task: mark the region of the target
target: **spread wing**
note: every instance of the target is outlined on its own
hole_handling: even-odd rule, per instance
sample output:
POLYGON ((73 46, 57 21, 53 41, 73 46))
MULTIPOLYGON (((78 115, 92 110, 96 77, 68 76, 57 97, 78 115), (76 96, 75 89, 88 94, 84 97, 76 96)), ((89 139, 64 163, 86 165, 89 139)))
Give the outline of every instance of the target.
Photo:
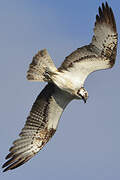
POLYGON ((9 149, 10 153, 6 156, 6 159, 10 159, 3 165, 3 168, 6 167, 4 170, 5 171, 14 169, 20 166, 26 162, 30 159, 37 153, 38 153, 54 134, 56 130, 58 123, 60 117, 64 109, 68 103, 72 100, 70 96, 66 93, 62 91, 57 87, 53 84, 48 84, 43 90, 37 98, 32 108, 28 117, 25 125, 20 134, 20 138, 16 140, 13 142, 13 146, 9 149))
POLYGON ((107 3, 106 4, 102 4, 102 8, 99 7, 99 15, 96 15, 96 20, 94 30, 94 34, 92 40, 92 42, 88 45, 80 48, 75 51, 67 57, 66 58, 59 69, 59 71, 64 72, 68 72, 72 73, 72 75, 76 76, 81 83, 84 83, 85 80, 89 74, 97 70, 105 69, 113 67, 114 63, 115 63, 117 47, 117 38, 118 40, 115 20, 112 9, 109 7, 107 3))

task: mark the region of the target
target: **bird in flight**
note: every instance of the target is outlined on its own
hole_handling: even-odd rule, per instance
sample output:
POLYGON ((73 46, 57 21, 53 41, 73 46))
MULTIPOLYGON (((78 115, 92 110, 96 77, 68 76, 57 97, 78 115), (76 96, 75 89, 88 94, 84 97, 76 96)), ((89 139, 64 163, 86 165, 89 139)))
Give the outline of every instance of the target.
POLYGON ((94 28, 94 34, 92 40, 90 44, 79 48, 66 57, 61 66, 57 69, 54 64, 46 49, 39 51, 33 58, 32 62, 29 67, 27 74, 27 79, 31 81, 42 81, 49 82, 39 95, 33 105, 23 129, 19 135, 21 137, 13 142, 13 146, 9 149, 9 153, 6 157, 7 160, 2 167, 5 168, 3 171, 11 170, 16 168, 20 166, 26 162, 38 153, 52 137, 56 131, 60 117, 68 103, 74 99, 78 99, 82 100, 86 102, 88 97, 88 93, 84 87, 85 80, 89 74, 95 71, 105 69, 112 68, 115 63, 117 48, 117 44, 118 38, 115 20, 113 12, 110 6, 109 8, 107 1, 106 4, 102 3, 102 7, 99 7, 99 12, 96 16, 96 20, 94 28))

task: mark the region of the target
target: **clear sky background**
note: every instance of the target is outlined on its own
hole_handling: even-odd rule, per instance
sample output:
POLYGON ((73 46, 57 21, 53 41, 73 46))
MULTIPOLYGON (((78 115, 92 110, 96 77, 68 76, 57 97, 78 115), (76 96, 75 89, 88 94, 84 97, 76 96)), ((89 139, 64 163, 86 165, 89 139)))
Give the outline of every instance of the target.
MULTIPOLYGON (((104 1, 92 0, 63 0, 59 1, 41 0, 0 0, 0 113, 1 117, 0 134, 0 166, 5 162, 4 158, 8 154, 8 150, 20 132, 30 111, 31 107, 37 96, 45 85, 45 83, 32 82, 28 82, 26 78, 26 72, 34 54, 41 49, 46 48, 53 59, 57 67, 59 67, 65 56, 69 55, 72 51, 81 46, 89 43, 93 34, 93 28, 96 14, 99 6, 104 1)), ((86 104, 81 101, 74 101, 70 103, 62 115, 57 132, 48 144, 32 159, 24 165, 14 170, 3 173, 1 168, 0 177, 1 180, 16 180, 27 179, 31 180, 35 179, 54 180, 74 179, 89 180, 120 180, 120 53, 118 45, 118 53, 116 63, 113 69, 101 71, 91 74, 86 81, 85 86, 89 93, 89 98, 86 104)), ((109 5, 113 8, 117 24, 118 34, 120 34, 120 0, 108 0, 109 5)))

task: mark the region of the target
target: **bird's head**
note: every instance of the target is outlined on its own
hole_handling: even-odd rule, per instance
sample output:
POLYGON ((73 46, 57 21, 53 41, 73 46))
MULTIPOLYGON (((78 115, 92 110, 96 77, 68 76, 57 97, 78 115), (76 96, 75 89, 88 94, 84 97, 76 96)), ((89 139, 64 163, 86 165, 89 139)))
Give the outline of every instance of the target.
POLYGON ((81 87, 77 92, 77 95, 81 100, 82 98, 85 104, 88 98, 88 94, 87 90, 83 87, 81 87))

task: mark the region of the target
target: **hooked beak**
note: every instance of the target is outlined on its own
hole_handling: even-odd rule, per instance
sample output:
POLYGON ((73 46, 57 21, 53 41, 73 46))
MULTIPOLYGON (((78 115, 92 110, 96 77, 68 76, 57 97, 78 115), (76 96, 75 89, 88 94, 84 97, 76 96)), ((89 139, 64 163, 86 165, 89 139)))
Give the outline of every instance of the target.
POLYGON ((84 96, 81 96, 83 101, 84 101, 85 104, 86 102, 86 100, 84 96))

